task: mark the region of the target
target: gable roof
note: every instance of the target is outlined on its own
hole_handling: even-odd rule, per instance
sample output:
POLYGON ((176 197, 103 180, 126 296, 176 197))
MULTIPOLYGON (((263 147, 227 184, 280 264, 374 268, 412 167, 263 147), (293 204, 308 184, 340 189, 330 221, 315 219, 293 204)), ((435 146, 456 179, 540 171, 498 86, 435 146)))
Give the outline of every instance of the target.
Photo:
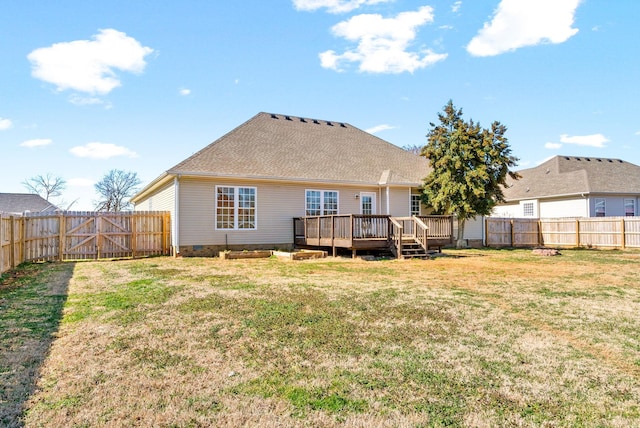
POLYGON ((237 177, 263 179, 274 179, 323 182, 321 181, 361 184, 388 184, 419 185, 429 172, 428 161, 347 123, 296 117, 262 112, 167 171, 171 174, 237 177))
POLYGON ((504 194, 507 201, 570 195, 591 194, 640 194, 640 166, 617 159, 585 157, 556 156, 535 167, 517 172, 523 177, 518 180, 508 179, 509 188, 504 189, 504 194))
POLYGON ((34 212, 53 211, 58 210, 58 208, 40 196, 36 194, 8 193, 0 193, 0 212, 11 213, 22 213, 26 211, 34 212))

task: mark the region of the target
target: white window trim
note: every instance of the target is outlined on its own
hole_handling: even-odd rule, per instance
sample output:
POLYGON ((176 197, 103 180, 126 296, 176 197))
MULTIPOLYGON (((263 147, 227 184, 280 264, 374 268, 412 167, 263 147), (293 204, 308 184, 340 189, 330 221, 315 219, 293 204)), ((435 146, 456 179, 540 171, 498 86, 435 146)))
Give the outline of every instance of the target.
POLYGON ((340 211, 340 194, 338 190, 328 189, 305 189, 304 200, 304 212, 307 217, 307 192, 320 192, 320 216, 329 215, 324 213, 324 204, 325 192, 332 192, 336 193, 337 200, 336 201, 336 216, 340 211))
POLYGON ((538 200, 536 199, 530 199, 532 200, 528 200, 520 201, 519 204, 520 215, 525 218, 539 218, 539 209, 538 200), (527 204, 532 204, 533 206, 533 215, 529 216, 526 216, 524 210, 524 206, 527 204))
POLYGON ((626 205, 628 201, 631 201, 633 205, 633 216, 637 216, 638 214, 637 202, 635 198, 624 198, 623 203, 623 208, 624 212, 623 215, 626 216, 626 205))
POLYGON ((254 231, 258 230, 258 196, 257 187, 249 186, 218 185, 215 185, 215 195, 214 226, 216 231, 254 231), (217 219, 218 213, 218 188, 234 188, 234 228, 219 228, 217 219), (254 223, 254 228, 238 228, 238 222, 239 218, 238 211, 239 207, 238 205, 239 193, 238 189, 253 189, 255 198, 254 223))

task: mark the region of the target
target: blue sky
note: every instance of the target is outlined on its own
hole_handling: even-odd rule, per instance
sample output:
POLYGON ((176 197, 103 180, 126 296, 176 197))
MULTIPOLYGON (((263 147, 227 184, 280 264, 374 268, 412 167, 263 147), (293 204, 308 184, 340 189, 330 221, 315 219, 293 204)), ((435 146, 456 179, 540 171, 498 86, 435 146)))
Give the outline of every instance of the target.
POLYGON ((640 25, 640 0, 564 0, 382 0, 110 1, 20 1, 3 1, 0 16, 0 192, 25 192, 24 179, 49 173, 67 180, 63 203, 75 209, 93 209, 93 187, 111 168, 137 172, 144 184, 261 111, 350 123, 399 146, 424 145, 430 126, 449 99, 470 118, 486 126, 496 119, 508 127, 507 136, 521 168, 531 167, 555 154, 620 158, 640 165, 640 25))

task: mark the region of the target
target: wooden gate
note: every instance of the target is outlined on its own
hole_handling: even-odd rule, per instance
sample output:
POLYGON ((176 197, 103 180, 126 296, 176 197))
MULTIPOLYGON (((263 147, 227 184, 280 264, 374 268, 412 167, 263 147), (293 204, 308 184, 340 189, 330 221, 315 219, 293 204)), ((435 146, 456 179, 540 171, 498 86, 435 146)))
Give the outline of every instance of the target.
POLYGON ((137 212, 78 212, 8 214, 0 213, 0 273, 13 268, 24 261, 54 261, 109 258, 123 258, 171 254, 170 212, 137 212))

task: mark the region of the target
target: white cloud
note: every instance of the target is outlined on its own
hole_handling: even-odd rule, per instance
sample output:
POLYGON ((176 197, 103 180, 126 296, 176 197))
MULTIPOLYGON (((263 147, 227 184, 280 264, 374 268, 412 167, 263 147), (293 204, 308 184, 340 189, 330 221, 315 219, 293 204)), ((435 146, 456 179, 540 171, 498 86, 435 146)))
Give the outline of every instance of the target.
POLYGON ((483 27, 467 46, 467 51, 473 56, 492 56, 515 50, 522 47, 536 45, 542 43, 563 43, 578 32, 578 28, 572 28, 575 12, 581 0, 502 0, 498 6, 490 23, 485 23, 483 27))
POLYGON ((112 29, 103 29, 90 40, 79 40, 53 44, 52 46, 36 49, 29 54, 28 58, 32 65, 32 76, 39 79, 56 85, 58 91, 63 91, 68 89, 93 94, 106 94, 122 84, 114 70, 120 70, 125 72, 142 73, 146 65, 144 58, 154 51, 150 48, 142 46, 138 41, 122 32, 112 29))
POLYGON ((448 54, 437 54, 429 49, 423 49, 419 52, 407 52, 410 43, 415 39, 417 27, 433 22, 434 17, 432 7, 425 6, 416 11, 399 13, 395 18, 384 18, 378 14, 361 14, 335 25, 331 30, 334 35, 359 44, 355 49, 348 50, 341 54, 331 50, 320 53, 321 66, 338 71, 344 71, 342 65, 346 63, 359 63, 359 71, 374 73, 394 73, 411 72, 428 66, 445 59, 448 54))
POLYGON ((30 139, 32 140, 27 140, 20 143, 20 146, 23 147, 32 148, 46 146, 51 144, 54 142, 50 139, 30 139))
POLYGON ((571 136, 564 134, 559 138, 562 143, 593 147, 602 148, 606 147, 606 143, 610 141, 608 138, 601 134, 596 134, 581 136, 571 136))
POLYGON ((122 156, 133 158, 137 157, 137 154, 133 151, 125 147, 116 145, 109 143, 91 142, 81 146, 77 146, 70 149, 70 152, 74 155, 78 157, 96 159, 108 159, 113 157, 122 156))
POLYGON ((85 178, 72 178, 67 181, 68 186, 79 187, 89 187, 93 186, 96 182, 94 180, 85 178))
POLYGON ((179 89, 179 94, 182 96, 187 96, 191 94, 191 90, 186 88, 183 88, 179 89))
POLYGON ((0 131, 10 129, 13 125, 12 121, 9 119, 0 117, 0 131))
POLYGON ((555 150, 560 149, 562 146, 563 145, 559 143, 547 142, 544 147, 548 149, 555 150))
POLYGON ((350 12, 362 6, 390 2, 394 0, 293 0, 294 7, 298 10, 307 11, 314 11, 322 8, 326 8, 328 12, 336 14, 350 12))
POLYGON ((382 131, 394 129, 395 127, 392 126, 387 124, 381 124, 365 130, 365 132, 372 134, 375 134, 382 131))
POLYGON ((74 94, 69 97, 69 100, 72 104, 84 106, 87 105, 101 105, 105 104, 106 108, 110 108, 112 104, 107 103, 103 100, 99 98, 95 97, 85 97, 74 94))
POLYGON ((451 8, 451 10, 453 13, 457 13, 460 9, 462 5, 462 1, 455 1, 451 8))

